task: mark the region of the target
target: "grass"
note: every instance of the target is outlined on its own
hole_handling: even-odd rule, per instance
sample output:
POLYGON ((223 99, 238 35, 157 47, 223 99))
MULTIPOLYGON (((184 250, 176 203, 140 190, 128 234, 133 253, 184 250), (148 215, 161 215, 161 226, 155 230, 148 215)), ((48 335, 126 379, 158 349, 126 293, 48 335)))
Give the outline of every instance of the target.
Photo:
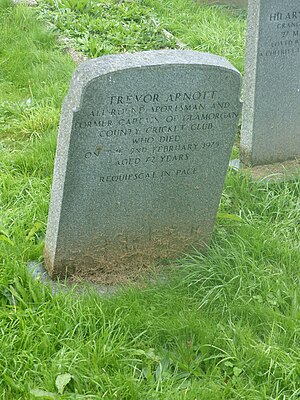
MULTIPOLYGON (((205 256, 196 251, 176 261, 168 281, 144 285, 143 290, 128 286, 112 297, 102 298, 90 288, 84 295, 76 291, 52 293, 51 288, 31 279, 26 272, 26 263, 32 259, 41 259, 42 255, 56 142, 56 134, 61 102, 65 93, 75 64, 58 47, 52 27, 45 29, 45 16, 32 9, 0 0, 0 24, 2 36, 0 52, 0 121, 1 125, 0 170, 0 400, 49 399, 213 399, 298 399, 300 382, 299 355, 300 338, 299 229, 300 187, 299 180, 265 185, 253 182, 243 173, 230 172, 227 178, 211 247, 205 256)), ((212 25, 217 31, 206 40, 209 49, 225 41, 220 31, 223 19, 226 29, 237 24, 243 33, 244 17, 228 8, 198 7, 191 2, 167 1, 164 8, 173 12, 168 16, 161 3, 148 1, 127 3, 128 8, 133 7, 136 13, 155 17, 161 27, 165 27, 193 49, 195 44, 188 37, 186 22, 196 23, 196 15, 202 15, 202 22, 215 16, 221 21, 212 25)), ((222 54, 231 54, 236 66, 242 59, 243 39, 224 45, 222 54)))
POLYGON ((145 0, 140 2, 148 6, 154 8, 159 15, 163 25, 169 31, 190 48, 198 51, 211 53, 220 55, 227 58, 239 71, 243 72, 244 66, 246 13, 242 10, 235 8, 223 6, 200 6, 196 4, 194 0, 145 0))
POLYGON ((57 30, 72 40, 73 46, 91 57, 96 57, 107 54, 126 52, 134 52, 144 50, 166 48, 175 48, 175 41, 167 38, 163 33, 162 28, 155 17, 151 9, 133 1, 124 1, 104 0, 94 1, 80 0, 76 1, 72 0, 52 0, 48 1, 41 0, 40 5, 42 14, 46 20, 54 24, 57 30))
POLYGON ((228 58, 239 70, 243 72, 245 43, 245 30, 246 16, 245 11, 227 7, 207 6, 200 7, 192 0, 138 0, 134 1, 124 0, 119 1, 111 0, 92 1, 82 0, 38 0, 44 18, 54 24, 59 32, 72 39, 74 47, 92 57, 114 53, 176 47, 176 38, 181 41, 186 47, 203 52, 211 52, 228 58), (175 38, 167 38, 162 29, 169 31, 175 38))
POLYGON ((66 58, 57 48, 55 35, 50 31, 45 30, 41 23, 37 23, 37 18, 31 11, 23 7, 13 7, 4 0, 0 10, 1 31, 1 42, 0 54, 1 58, 0 81, 0 138, 7 138, 11 141, 34 136, 38 137, 46 132, 56 129, 59 120, 59 116, 62 99, 66 92, 71 75, 74 68, 74 63, 66 58))

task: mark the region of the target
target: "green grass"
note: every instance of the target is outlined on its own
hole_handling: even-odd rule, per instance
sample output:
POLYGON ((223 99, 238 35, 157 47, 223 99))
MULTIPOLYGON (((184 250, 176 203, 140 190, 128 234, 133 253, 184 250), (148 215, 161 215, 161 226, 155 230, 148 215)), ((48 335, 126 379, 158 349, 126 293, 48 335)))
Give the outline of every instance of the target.
MULTIPOLYGON (((30 390, 39 389, 56 393, 55 378, 61 374, 69 373, 73 377, 63 398, 75 398, 74 393, 90 398, 155 399, 192 399, 197 398, 220 399, 296 399, 299 395, 299 343, 300 337, 299 268, 300 264, 298 218, 300 186, 298 181, 266 187, 249 182, 248 178, 232 173, 228 178, 220 211, 240 213, 240 222, 221 219, 215 232, 214 243, 207 256, 195 253, 178 262, 178 267, 168 282, 149 285, 142 290, 129 289, 112 298, 100 300, 97 294, 82 296, 72 293, 52 295, 48 287, 30 281, 17 261, 23 253, 16 254, 15 262, 10 261, 1 285, 2 301, 0 329, 3 333, 0 344, 3 373, 1 385, 4 399, 29 398, 30 390)), ((37 212, 35 203, 30 212, 37 212)), ((37 191, 33 186, 32 195, 37 191)))
POLYGON ((90 57, 97 57, 101 55, 128 51, 131 52, 144 50, 176 47, 176 38, 189 48, 203 52, 218 54, 227 58, 242 72, 244 63, 246 12, 223 6, 199 6, 192 0, 123 0, 119 1, 111 0, 92 1, 82 0, 38 0, 45 19, 55 24, 56 28, 59 32, 72 39, 74 47, 84 52, 90 57), (168 39, 162 30, 164 29, 171 33, 175 39, 168 39))
POLYGON ((1 0, 0 16, 1 30, 0 60, 1 65, 0 72, 0 138, 9 138, 13 140, 35 136, 39 136, 57 127, 62 99, 66 92, 72 72, 74 68, 74 63, 66 58, 56 47, 56 38, 50 30, 45 30, 32 11, 23 7, 12 7, 5 1, 1 0))
MULTIPOLYGON (((5 0, 0 0, 0 28, 2 35, 0 51, 0 130, 1 134, 0 157, 0 400, 49 399, 158 399, 191 400, 198 399, 221 400, 299 399, 300 383, 300 272, 299 229, 300 185, 298 179, 276 184, 253 183, 247 175, 231 172, 227 178, 211 247, 205 256, 196 251, 176 261, 167 281, 143 285, 143 289, 128 286, 112 297, 102 298, 91 289, 84 295, 77 291, 52 293, 51 288, 29 278, 25 268, 29 260, 42 258, 54 157, 57 126, 62 99, 66 92, 74 64, 58 47, 52 28, 45 29, 37 10, 16 6, 5 0)), ((114 11, 120 6, 134 10, 135 15, 154 16, 161 28, 165 27, 191 48, 195 48, 197 15, 201 21, 217 21, 209 27, 211 33, 201 44, 231 56, 236 66, 242 59, 243 40, 232 40, 225 44, 221 26, 233 31, 235 23, 240 30, 236 35, 243 38, 244 17, 225 7, 198 7, 191 2, 169 2, 148 1, 141 2, 110 2, 114 11)), ((121 21, 126 12, 122 11, 117 18, 121 21)), ((141 40, 136 48, 145 48, 141 40)), ((157 46, 162 45, 158 34, 157 46)))
POLYGON ((244 65, 245 43, 245 35, 246 15, 245 11, 223 6, 200 6, 193 0, 140 0, 141 3, 154 8, 159 16, 164 27, 190 48, 198 51, 211 53, 220 55, 227 58, 239 71, 243 72, 244 65))
POLYGON ((54 24, 58 31, 72 40, 73 46, 91 57, 96 57, 107 54, 126 52, 134 52, 143 50, 167 48, 174 48, 175 44, 174 40, 166 38, 159 23, 151 9, 133 1, 126 1, 104 0, 95 1, 81 0, 40 0, 39 4, 44 18, 54 24))

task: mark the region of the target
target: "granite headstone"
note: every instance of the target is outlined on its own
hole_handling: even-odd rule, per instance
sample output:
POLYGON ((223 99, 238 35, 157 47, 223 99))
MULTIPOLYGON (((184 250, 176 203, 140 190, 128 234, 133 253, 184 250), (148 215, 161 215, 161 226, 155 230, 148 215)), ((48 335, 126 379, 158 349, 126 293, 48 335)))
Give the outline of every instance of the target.
POLYGON ((138 53, 107 56, 84 62, 77 69, 72 79, 68 95, 64 101, 60 125, 45 247, 45 263, 51 276, 79 273, 87 269, 107 271, 120 265, 147 265, 157 259, 176 256, 193 244, 202 247, 209 243, 233 144, 240 112, 240 73, 226 60, 218 56, 191 51, 161 50, 138 53))
POLYGON ((293 159, 300 155, 300 39, 300 0, 251 0, 249 3, 247 29, 247 41, 244 92, 243 121, 241 139, 241 160, 243 164, 251 166, 271 164, 293 159))

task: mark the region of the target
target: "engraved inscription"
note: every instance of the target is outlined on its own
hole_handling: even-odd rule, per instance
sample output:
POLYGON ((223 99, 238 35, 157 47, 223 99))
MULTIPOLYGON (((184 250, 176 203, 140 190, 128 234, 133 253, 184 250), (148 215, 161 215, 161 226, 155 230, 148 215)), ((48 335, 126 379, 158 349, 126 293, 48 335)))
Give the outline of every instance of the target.
POLYGON ((265 23, 266 28, 271 31, 272 38, 266 42, 262 44, 258 54, 261 57, 283 57, 294 56, 300 53, 300 10, 292 10, 289 12, 282 12, 278 11, 274 13, 269 14, 265 23))
POLYGON ((83 140, 90 135, 96 140, 95 145, 85 149, 83 156, 87 162, 95 162, 105 159, 114 169, 120 167, 119 173, 99 177, 99 183, 117 183, 142 180, 167 179, 175 176, 180 177, 188 177, 197 173, 197 161, 202 153, 212 152, 216 149, 226 145, 220 136, 216 136, 215 129, 221 124, 225 124, 238 116, 232 104, 224 98, 222 93, 215 90, 202 90, 204 91, 167 93, 163 94, 154 93, 138 94, 113 94, 104 102, 101 109, 92 109, 75 119, 74 126, 78 134, 83 140), (186 162, 193 167, 185 167, 186 162))

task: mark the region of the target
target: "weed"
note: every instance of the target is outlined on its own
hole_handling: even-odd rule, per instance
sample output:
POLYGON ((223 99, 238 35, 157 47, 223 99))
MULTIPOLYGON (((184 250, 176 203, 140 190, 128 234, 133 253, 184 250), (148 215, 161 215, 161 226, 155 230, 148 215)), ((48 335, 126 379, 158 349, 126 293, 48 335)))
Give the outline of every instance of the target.
POLYGON ((107 1, 67 0, 52 0, 39 2, 45 20, 55 24, 56 29, 64 35, 73 40, 73 46, 82 51, 90 57, 97 57, 101 55, 124 52, 132 52, 144 50, 166 48, 175 48, 175 43, 173 40, 166 38, 159 23, 155 22, 152 10, 144 6, 128 0, 124 1, 117 1, 111 0, 107 1))

